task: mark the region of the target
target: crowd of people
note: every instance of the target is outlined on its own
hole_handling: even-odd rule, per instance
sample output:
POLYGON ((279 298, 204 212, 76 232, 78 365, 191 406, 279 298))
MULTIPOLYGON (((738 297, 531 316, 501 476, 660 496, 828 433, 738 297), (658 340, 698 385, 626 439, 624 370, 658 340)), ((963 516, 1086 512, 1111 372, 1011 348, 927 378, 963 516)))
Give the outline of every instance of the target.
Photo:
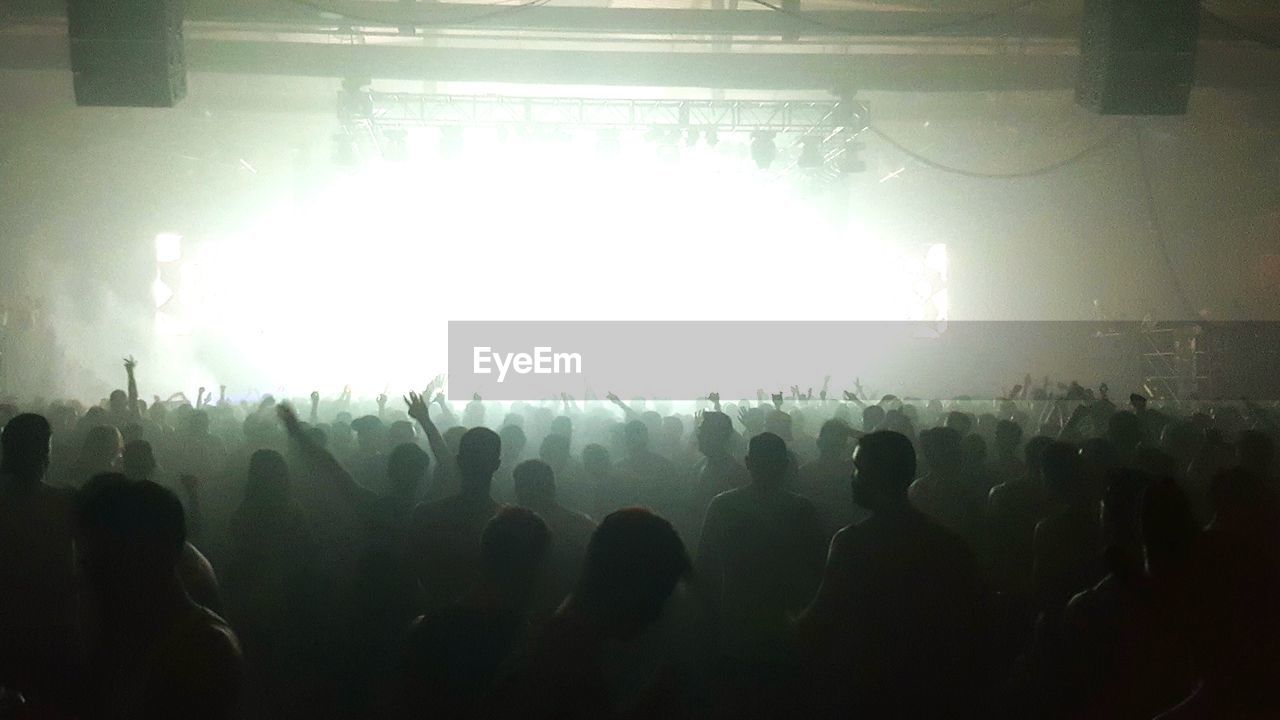
POLYGON ((1135 394, 1120 405, 1102 388, 1032 389, 1029 381, 995 400, 931 400, 793 391, 724 403, 714 392, 689 407, 620 400, 450 404, 439 379, 401 399, 356 400, 348 388, 335 397, 228 399, 226 390, 143 400, 129 358, 124 387, 100 402, 4 403, 0 411, 0 717, 79 718, 1086 718, 1280 718, 1280 558, 1274 413, 1248 403, 1161 404, 1135 394))

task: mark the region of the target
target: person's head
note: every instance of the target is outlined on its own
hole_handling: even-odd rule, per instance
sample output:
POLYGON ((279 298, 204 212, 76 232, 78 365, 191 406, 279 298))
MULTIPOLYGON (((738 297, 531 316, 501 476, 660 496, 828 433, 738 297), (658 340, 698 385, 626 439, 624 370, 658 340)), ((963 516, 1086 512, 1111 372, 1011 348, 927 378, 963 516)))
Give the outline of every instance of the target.
POLYGON ((460 439, 457 457, 458 466, 461 476, 461 484, 463 492, 488 492, 493 474, 499 468, 501 460, 501 440, 497 433, 483 426, 468 429, 460 439))
POLYGON ((1110 415, 1106 423, 1106 438, 1121 452, 1122 457, 1129 457, 1143 439, 1143 424, 1136 414, 1130 411, 1121 411, 1110 415))
POLYGON ((208 434, 210 426, 210 416, 205 410, 195 410, 186 414, 184 421, 184 432, 190 435, 197 436, 202 436, 208 434))
POLYGON ((921 454, 930 473, 941 476, 952 477, 959 475, 963 466, 962 436, 954 429, 946 427, 937 427, 925 430, 920 435, 921 454))
POLYGON ((588 476, 594 479, 598 479, 608 476, 611 471, 611 459, 608 451, 603 445, 592 443, 583 448, 582 459, 584 470, 588 476))
POLYGON ((784 440, 790 440, 792 437, 792 418, 790 414, 779 410, 774 409, 767 412, 765 416, 764 431, 771 433, 776 435, 784 440))
POLYGON ((554 418, 549 427, 549 433, 562 436, 572 441, 573 429, 573 425, 571 417, 561 415, 554 418))
POLYGON ((699 452, 705 455, 720 455, 728 452, 734 431, 730 417, 726 413, 715 411, 707 411, 702 413, 700 421, 696 430, 696 438, 699 452))
POLYGON ((142 440, 136 440, 125 445, 123 452, 123 459, 122 463, 124 474, 130 479, 135 481, 150 480, 157 466, 154 456, 152 447, 149 442, 142 440))
POLYGON ((1026 442, 1024 449, 1024 458, 1027 471, 1027 478, 1036 483, 1041 481, 1042 462, 1044 450, 1053 442, 1052 438, 1042 435, 1037 435, 1026 442))
POLYGON ((762 485, 776 486, 784 481, 790 458, 785 440, 773 433, 765 432, 752 437, 749 443, 745 463, 754 483, 762 485))
POLYGON ((412 423, 406 420, 398 420, 390 424, 387 434, 387 442, 389 447, 394 448, 406 443, 413 443, 416 439, 416 432, 412 423))
POLYGON ((509 424, 500 428, 499 432, 502 461, 505 464, 516 462, 522 457, 527 443, 527 436, 521 425, 509 424))
POLYGON ((995 429, 994 446, 997 456, 1003 458, 1013 458, 1021 443, 1022 437, 1022 429, 1017 423, 1011 420, 998 420, 995 429))
POLYGON ((633 420, 626 423, 624 430, 624 439, 626 451, 630 454, 638 454, 647 450, 649 443, 649 431, 648 427, 644 422, 637 420, 633 420))
POLYGON ((430 459, 422 449, 410 442, 397 445, 388 456, 387 470, 391 493, 399 497, 413 497, 426 480, 430 467, 430 459))
POLYGON ((120 458, 123 448, 123 440, 121 434, 115 427, 108 425, 101 425, 90 428, 82 445, 80 457, 82 464, 97 470, 113 468, 118 467, 120 458))
POLYGON ((544 520, 531 510, 518 507, 503 507, 484 527, 480 542, 480 573, 485 583, 509 602, 518 606, 526 605, 531 595, 551 542, 551 533, 544 520))
POLYGON ((11 477, 14 481, 27 484, 39 482, 47 471, 50 461, 52 430, 48 421, 42 416, 31 413, 26 413, 15 416, 6 423, 0 436, 0 472, 11 477))
POLYGON ((548 463, 542 460, 528 460, 517 465, 513 472, 513 480, 517 502, 522 506, 535 509, 545 508, 554 502, 556 493, 554 471, 548 463))
POLYGON ((1146 570, 1149 575, 1155 578, 1165 577, 1176 572, 1185 565, 1199 530, 1186 495, 1172 478, 1163 478, 1148 485, 1141 499, 1141 532, 1146 570))
POLYGON ((111 413, 118 416, 127 414, 128 410, 128 397, 125 391, 117 389, 111 392, 108 399, 108 405, 111 413))
POLYGON ((863 435, 854 451, 853 496, 857 504, 873 512, 892 511, 908 507, 907 492, 916 475, 916 455, 910 440, 902 434, 886 430, 882 430, 863 435))
POLYGON ((666 602, 680 580, 691 573, 691 564, 681 539, 669 522, 647 510, 632 508, 615 511, 605 517, 590 539, 581 574, 569 604, 602 622, 607 633, 621 639, 631 638, 658 619, 666 602))
POLYGON ((838 419, 832 419, 823 423, 820 428, 817 440, 817 445, 820 455, 825 458, 838 458, 847 460, 851 456, 852 448, 850 441, 852 437, 852 432, 847 423, 838 419))
POLYGON ((1083 471, 1081 454, 1073 445, 1063 442, 1053 442, 1044 449, 1041 472, 1047 495, 1051 501, 1075 506, 1088 498, 1087 482, 1083 471))
POLYGON ((546 463, 553 467, 562 468, 567 464, 570 458, 570 441, 567 436, 553 433, 544 437, 539 449, 539 458, 546 463))
POLYGON ((974 424, 974 420, 973 416, 967 413, 959 411, 951 411, 946 415, 945 426, 954 429, 963 436, 971 432, 974 424))
POLYGON ((673 415, 663 416, 661 428, 663 444, 667 447, 675 447, 679 445, 684 438, 684 425, 682 420, 677 416, 673 415))
POLYGON ((245 491, 245 504, 261 508, 280 508, 289 502, 291 495, 291 482, 288 466, 284 458, 279 452, 269 449, 259 449, 252 454, 249 461, 248 476, 245 491))
POLYGON ((356 419, 350 424, 356 435, 357 443, 362 452, 373 453, 382 451, 386 436, 385 426, 377 416, 367 415, 356 419))
POLYGON ((186 539, 184 512, 181 503, 172 492, 150 481, 135 482, 118 473, 96 475, 78 493, 76 507, 77 529, 77 560, 90 583, 96 599, 110 612, 133 610, 140 603, 157 599, 176 583, 176 570, 186 539))

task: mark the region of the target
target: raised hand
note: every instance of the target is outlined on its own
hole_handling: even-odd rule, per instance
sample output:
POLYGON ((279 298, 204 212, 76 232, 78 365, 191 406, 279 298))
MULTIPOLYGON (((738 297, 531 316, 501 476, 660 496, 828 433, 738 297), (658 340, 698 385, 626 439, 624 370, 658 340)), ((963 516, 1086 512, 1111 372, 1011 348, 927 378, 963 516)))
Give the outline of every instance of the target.
POLYGON ((131 355, 123 359, 124 367, 128 373, 132 374, 137 365, 136 359, 131 355))
POLYGON ((831 376, 828 375, 824 377, 824 379, 822 387, 819 393, 820 400, 825 402, 827 400, 829 387, 831 376))
POLYGON ((857 396, 853 391, 845 390, 843 393, 843 397, 845 401, 852 402, 859 400, 857 396))
POLYGON ((859 397, 865 395, 864 390, 860 382, 860 378, 855 378, 854 393, 859 397))
POLYGON ((606 393, 606 399, 610 402, 617 404, 621 402, 620 398, 614 393, 611 391, 606 393))
POLYGON ((384 392, 379 394, 376 399, 377 404, 380 410, 384 408, 388 400, 388 395, 384 392))
POLYGON ((301 426, 296 414, 291 405, 285 402, 281 402, 276 405, 276 413, 288 433, 293 434, 301 430, 301 426))
POLYGON ((708 400, 712 403, 714 410, 718 412, 721 411, 720 393, 716 392, 711 392, 708 396, 708 400))
POLYGON ((771 400, 776 409, 781 409, 784 400, 783 393, 781 391, 771 394, 771 400))
POLYGON ((318 406, 320 402, 321 397, 319 391, 312 391, 310 394, 310 403, 313 408, 318 406))
POLYGON ((404 399, 410 417, 424 424, 430 423, 431 421, 427 402, 423 396, 411 391, 404 399))

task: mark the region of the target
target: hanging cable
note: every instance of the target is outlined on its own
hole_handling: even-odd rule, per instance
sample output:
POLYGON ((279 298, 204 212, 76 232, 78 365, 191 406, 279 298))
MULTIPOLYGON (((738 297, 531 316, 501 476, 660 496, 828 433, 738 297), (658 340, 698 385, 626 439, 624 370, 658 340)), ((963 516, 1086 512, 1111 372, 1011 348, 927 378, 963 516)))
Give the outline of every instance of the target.
POLYGON ((1135 152, 1142 184, 1148 220, 1153 240, 1161 257, 1176 297, 1187 319, 1196 317, 1195 311, 1183 287, 1167 247, 1166 237, 1155 200, 1150 169, 1144 147, 1142 126, 1136 122, 1132 125, 1135 152))
MULTIPOLYGON (((959 19, 936 23, 931 25, 907 25, 897 29, 877 30, 874 34, 899 36, 938 32, 982 23, 1000 17, 1012 14, 1041 0, 1020 0, 1011 5, 959 19)), ((790 10, 767 0, 749 0, 755 4, 817 27, 849 35, 868 35, 868 30, 837 25, 817 19, 806 13, 790 10)))
POLYGON ((1005 173, 989 172, 961 168, 936 161, 911 150, 875 126, 869 126, 870 131, 903 154, 930 168, 938 171, 972 178, 987 179, 1018 179, 1046 175, 1081 161, 1114 143, 1124 128, 1118 127, 1096 143, 1082 149, 1063 159, 1032 169, 1005 173))

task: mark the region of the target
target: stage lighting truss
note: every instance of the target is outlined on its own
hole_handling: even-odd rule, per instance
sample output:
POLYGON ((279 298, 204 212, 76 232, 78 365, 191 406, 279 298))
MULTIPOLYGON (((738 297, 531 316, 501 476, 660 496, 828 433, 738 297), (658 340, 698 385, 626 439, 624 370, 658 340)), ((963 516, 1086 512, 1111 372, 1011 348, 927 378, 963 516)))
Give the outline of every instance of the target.
POLYGON ((339 122, 350 132, 366 131, 376 138, 385 138, 387 133, 414 127, 462 128, 469 127, 552 129, 572 128, 614 132, 630 130, 716 138, 733 132, 752 137, 763 133, 795 135, 806 138, 819 138, 823 167, 835 174, 852 172, 862 164, 841 157, 850 153, 855 157, 860 145, 852 141, 869 126, 868 107, 858 100, 709 100, 609 99, 561 97, 519 97, 492 95, 450 95, 378 92, 349 83, 338 95, 339 122))

